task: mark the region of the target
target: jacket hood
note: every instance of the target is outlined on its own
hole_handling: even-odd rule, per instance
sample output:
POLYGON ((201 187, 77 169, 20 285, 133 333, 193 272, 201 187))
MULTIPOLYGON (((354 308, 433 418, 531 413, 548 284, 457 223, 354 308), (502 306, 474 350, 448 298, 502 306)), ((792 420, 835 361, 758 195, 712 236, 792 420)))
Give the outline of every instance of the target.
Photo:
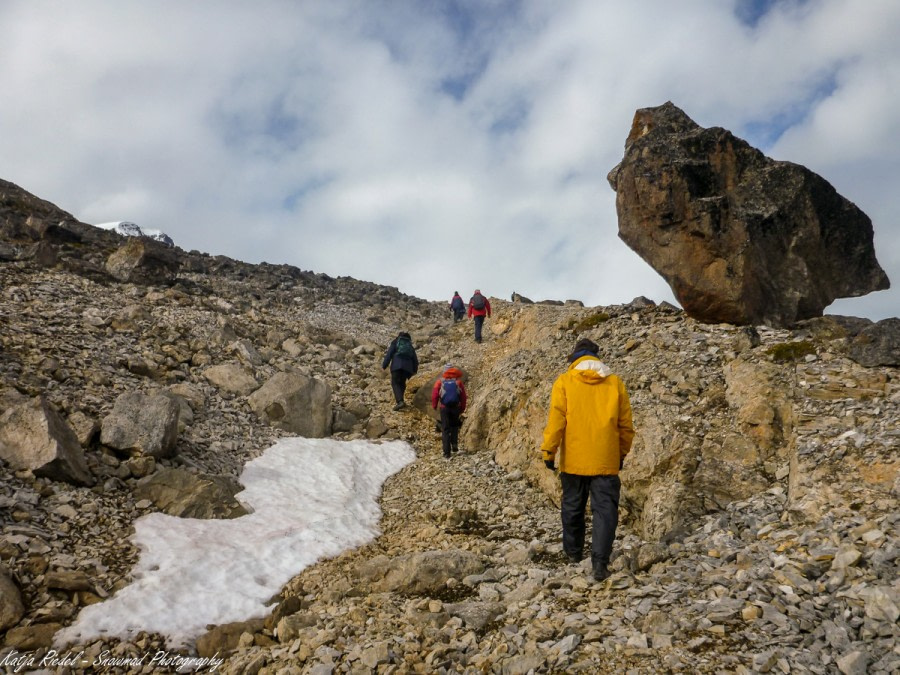
POLYGON ((451 367, 444 370, 442 374, 442 378, 447 379, 459 379, 463 377, 461 370, 455 367, 451 367))
POLYGON ((611 369, 604 363, 595 356, 582 356, 573 362, 569 367, 569 371, 573 372, 583 381, 587 383, 596 383, 601 382, 612 373, 611 369))

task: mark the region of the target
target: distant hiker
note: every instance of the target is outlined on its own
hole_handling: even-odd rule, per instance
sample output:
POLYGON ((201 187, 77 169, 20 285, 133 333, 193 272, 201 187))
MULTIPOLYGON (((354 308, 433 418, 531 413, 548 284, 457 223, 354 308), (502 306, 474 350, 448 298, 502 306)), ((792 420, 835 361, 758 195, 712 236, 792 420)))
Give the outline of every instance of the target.
POLYGON ((407 380, 417 373, 418 367, 418 358, 409 333, 405 332, 400 332, 397 337, 391 342, 383 360, 382 368, 386 369, 390 364, 391 376, 391 385, 396 404, 393 410, 399 410, 405 407, 404 397, 407 380))
POLYGON ((458 452, 458 436, 461 425, 461 415, 465 410, 467 402, 467 394, 462 380, 463 374, 460 370, 450 364, 445 364, 441 378, 436 381, 433 388, 431 397, 432 407, 440 411, 442 437, 442 448, 444 458, 450 458, 451 452, 458 452))
POLYGON ((450 303, 450 308, 453 314, 455 323, 463 319, 466 313, 466 307, 464 301, 457 291, 456 291, 450 303))
POLYGON ((474 319, 475 337, 475 341, 479 344, 482 340, 482 327, 484 322, 485 316, 491 317, 491 307, 487 298, 482 295, 480 290, 476 289, 468 305, 468 316, 474 319))
POLYGON ((634 434, 630 401, 624 383, 598 358, 599 346, 587 339, 580 339, 568 359, 569 369, 557 378, 552 388, 550 409, 541 447, 547 469, 554 470, 554 458, 559 448, 559 467, 562 490, 561 511, 563 550, 571 562, 582 560, 585 535, 585 508, 589 496, 593 515, 591 556, 593 577, 600 582, 609 576, 608 566, 617 527, 620 481, 618 474, 631 447, 634 434))

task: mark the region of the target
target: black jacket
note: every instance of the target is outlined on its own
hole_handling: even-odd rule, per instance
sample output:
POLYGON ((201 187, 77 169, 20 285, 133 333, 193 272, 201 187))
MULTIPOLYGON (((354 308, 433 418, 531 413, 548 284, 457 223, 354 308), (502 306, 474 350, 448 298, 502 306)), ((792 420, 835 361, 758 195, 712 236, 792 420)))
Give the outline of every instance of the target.
POLYGON ((385 369, 390 363, 390 371, 403 370, 412 375, 416 374, 418 369, 418 359, 414 347, 412 358, 403 357, 397 354, 397 337, 391 343, 383 359, 382 368, 385 369))

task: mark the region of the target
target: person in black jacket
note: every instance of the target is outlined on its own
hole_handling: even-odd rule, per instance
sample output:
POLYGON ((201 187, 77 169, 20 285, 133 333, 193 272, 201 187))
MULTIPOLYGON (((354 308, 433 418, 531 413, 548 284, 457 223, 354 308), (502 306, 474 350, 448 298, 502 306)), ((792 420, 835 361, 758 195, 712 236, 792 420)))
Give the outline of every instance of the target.
POLYGON ((404 397, 407 380, 417 373, 418 367, 418 360, 416 352, 413 346, 410 334, 406 332, 400 332, 397 337, 391 342, 383 360, 382 368, 386 369, 390 364, 391 376, 391 385, 396 404, 393 410, 399 410, 405 407, 404 397))
POLYGON ((457 291, 456 291, 450 303, 450 308, 453 314, 455 323, 463 319, 466 314, 466 306, 464 301, 457 291))

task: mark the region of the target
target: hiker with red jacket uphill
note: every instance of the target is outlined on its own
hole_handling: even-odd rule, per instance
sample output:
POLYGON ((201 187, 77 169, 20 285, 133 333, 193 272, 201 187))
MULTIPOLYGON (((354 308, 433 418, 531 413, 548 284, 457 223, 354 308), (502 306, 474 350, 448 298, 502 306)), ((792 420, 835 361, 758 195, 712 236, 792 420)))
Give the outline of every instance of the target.
POLYGON ((396 404, 393 410, 400 410, 406 406, 404 398, 407 380, 416 374, 419 365, 417 355, 412 343, 410 334, 406 332, 400 332, 397 337, 391 342, 383 360, 382 369, 386 369, 390 364, 391 374, 391 385, 396 404))
POLYGON ((440 410, 442 437, 443 458, 451 458, 451 452, 459 452, 458 436, 461 425, 461 415, 465 410, 467 402, 467 394, 462 380, 463 374, 461 370, 447 363, 444 368, 442 377, 435 382, 431 398, 432 408, 440 410))
POLYGON ((491 307, 487 298, 481 294, 480 290, 476 289, 468 305, 468 317, 474 318, 475 338, 476 343, 482 343, 482 327, 484 322, 485 316, 491 317, 491 307))

